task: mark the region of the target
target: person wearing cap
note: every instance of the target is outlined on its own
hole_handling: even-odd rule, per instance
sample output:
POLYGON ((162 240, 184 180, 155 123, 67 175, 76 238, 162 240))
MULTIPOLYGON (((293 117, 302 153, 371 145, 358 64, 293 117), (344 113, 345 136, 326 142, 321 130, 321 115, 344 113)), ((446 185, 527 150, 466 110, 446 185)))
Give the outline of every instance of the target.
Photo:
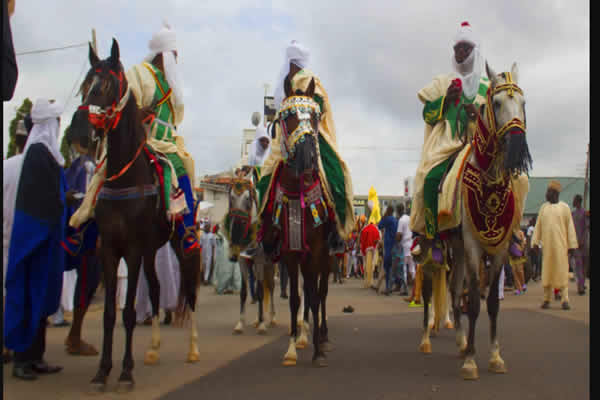
MULTIPOLYGON (((347 166, 339 154, 332 111, 328 95, 318 76, 308 68, 310 53, 307 47, 294 40, 287 46, 284 57, 284 61, 277 80, 274 96, 274 108, 279 111, 282 103, 285 99, 284 86, 287 81, 290 85, 292 93, 301 92, 305 93, 313 79, 315 87, 313 99, 320 109, 320 120, 318 126, 319 165, 318 172, 320 181, 323 187, 324 199, 333 211, 327 221, 328 240, 329 254, 335 254, 344 250, 344 241, 350 234, 354 225, 353 198, 352 180, 347 166)), ((264 222, 270 225, 270 219, 264 212, 267 206, 270 190, 275 187, 272 182, 277 170, 283 163, 281 144, 282 133, 280 124, 275 124, 274 131, 275 135, 272 144, 270 153, 265 162, 261 172, 261 179, 258 183, 257 188, 259 195, 259 215, 264 222)))
POLYGON ((451 162, 451 157, 463 148, 463 135, 469 120, 476 120, 479 108, 486 103, 486 95, 490 81, 482 74, 484 61, 479 43, 469 22, 462 22, 453 41, 451 60, 453 68, 451 73, 437 76, 426 86, 416 94, 424 106, 422 115, 425 123, 424 140, 421 159, 416 172, 414 182, 415 189, 410 218, 410 230, 423 235, 426 254, 425 263, 429 262, 440 265, 444 263, 438 229, 438 187, 451 162))
POLYGON ((570 208, 565 202, 559 201, 559 195, 562 189, 560 182, 554 180, 549 183, 546 194, 546 202, 541 206, 531 241, 535 252, 540 250, 538 246, 541 241, 544 247, 544 256, 542 260, 542 284, 544 292, 544 300, 541 308, 549 309, 552 293, 552 288, 558 288, 561 292, 562 309, 566 310, 570 309, 568 294, 568 282, 569 258, 579 246, 570 208))
MULTIPOLYGON (((191 185, 195 181, 194 160, 185 149, 183 137, 178 135, 177 128, 183 121, 184 109, 183 85, 180 78, 177 61, 178 55, 175 31, 165 22, 163 28, 154 34, 149 43, 149 53, 142 63, 135 65, 125 73, 127 82, 142 112, 148 131, 147 144, 156 151, 166 155, 174 171, 169 168, 165 169, 165 185, 178 187, 175 198, 170 199, 170 212, 178 215, 176 228, 181 239, 184 256, 200 249, 195 229, 194 212, 195 195, 191 185), (180 207, 183 202, 187 207, 180 207)), ((92 217, 94 189, 98 187, 97 178, 92 183, 81 206, 70 220, 70 225, 77 228, 92 217)), ((95 175, 105 176, 106 163, 95 175)))
POLYGON ((6 294, 4 337, 6 347, 15 351, 13 376, 25 380, 35 380, 38 374, 61 372, 62 367, 48 365, 44 360, 47 317, 55 313, 58 309, 61 297, 65 257, 65 253, 60 245, 65 235, 67 213, 65 200, 66 182, 63 169, 64 161, 58 145, 59 118, 64 108, 59 104, 46 99, 38 99, 32 107, 31 116, 33 126, 26 143, 18 181, 5 284, 6 294))

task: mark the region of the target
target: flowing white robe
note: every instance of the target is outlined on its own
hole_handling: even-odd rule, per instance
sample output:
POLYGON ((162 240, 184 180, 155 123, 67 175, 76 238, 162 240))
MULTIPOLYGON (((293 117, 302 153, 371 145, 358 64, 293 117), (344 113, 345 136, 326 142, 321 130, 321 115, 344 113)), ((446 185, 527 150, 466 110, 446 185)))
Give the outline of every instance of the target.
MULTIPOLYGON (((18 185, 18 181, 23 160, 23 154, 20 154, 3 161, 3 273, 4 283, 6 280, 6 274, 8 262, 8 258, 12 229, 18 185)), ((2 288, 4 294, 4 284, 2 288)))
POLYGON ((540 241, 543 242, 544 252, 542 262, 542 287, 563 288, 568 286, 568 273, 569 269, 568 250, 578 248, 578 243, 570 208, 565 202, 561 201, 555 204, 547 202, 541 206, 533 234, 532 239, 532 246, 539 245, 540 241))
MULTIPOLYGON (((169 242, 168 242, 156 252, 155 267, 160 287, 159 308, 172 311, 176 309, 180 285, 180 273, 179 264, 176 255, 169 242)), ((149 293, 149 287, 142 267, 138 282, 136 297, 136 313, 138 322, 142 322, 147 317, 152 315, 152 308, 149 293)))

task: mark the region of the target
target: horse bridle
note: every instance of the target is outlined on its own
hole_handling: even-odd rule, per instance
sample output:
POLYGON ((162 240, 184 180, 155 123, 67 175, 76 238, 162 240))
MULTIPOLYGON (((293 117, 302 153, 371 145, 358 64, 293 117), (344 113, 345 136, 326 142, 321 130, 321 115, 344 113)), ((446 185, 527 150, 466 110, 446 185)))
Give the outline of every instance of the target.
MULTIPOLYGON (((116 98, 110 106, 104 108, 94 105, 86 105, 79 106, 79 109, 83 109, 88 110, 88 119, 95 129, 104 131, 104 134, 112 130, 114 131, 120 121, 123 109, 128 102, 131 91, 128 84, 124 94, 123 89, 124 74, 122 70, 117 73, 112 70, 109 70, 110 75, 118 82, 119 89, 118 102, 116 98)), ((101 68, 94 71, 98 73, 102 72, 101 68)), ((93 90, 91 86, 89 90, 93 90)))
POLYGON ((258 209, 258 202, 253 182, 251 180, 240 178, 233 178, 229 196, 229 212, 231 219, 231 225, 235 219, 241 220, 245 227, 243 237, 246 237, 251 225, 251 210, 248 212, 242 209, 232 207, 231 198, 231 192, 237 193, 235 195, 240 195, 247 190, 250 194, 252 202, 258 209))
POLYGON ((295 95, 287 98, 283 101, 275 121, 280 123, 282 132, 281 151, 284 162, 294 158, 295 148, 296 144, 300 142, 304 142, 306 134, 316 136, 317 130, 314 129, 312 123, 314 117, 319 122, 321 113, 320 106, 311 97, 299 95, 295 95), (287 128, 286 119, 292 115, 296 115, 299 121, 298 125, 293 132, 289 133, 287 128))
POLYGON ((513 98, 515 91, 523 95, 523 90, 513 81, 511 72, 504 73, 506 82, 493 88, 488 89, 487 96, 487 120, 490 125, 489 129, 490 133, 494 135, 499 139, 503 137, 508 132, 514 131, 520 133, 526 134, 526 119, 523 121, 516 117, 506 123, 499 129, 497 129, 497 123, 495 114, 492 107, 493 96, 502 91, 507 91, 509 97, 513 98))

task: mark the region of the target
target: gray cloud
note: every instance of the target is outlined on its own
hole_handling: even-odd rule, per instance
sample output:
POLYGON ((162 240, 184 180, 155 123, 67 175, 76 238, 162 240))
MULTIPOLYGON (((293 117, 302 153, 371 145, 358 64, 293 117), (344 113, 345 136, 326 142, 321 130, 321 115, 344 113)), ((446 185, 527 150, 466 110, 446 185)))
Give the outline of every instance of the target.
MULTIPOLYGON (((126 68, 144 58, 151 33, 159 28, 163 14, 177 30, 183 79, 185 83, 186 112, 181 131, 201 173, 213 173, 228 168, 239 159, 241 130, 249 126, 252 111, 262 111, 263 83, 269 83, 273 91, 286 44, 293 38, 304 42, 311 50, 311 67, 320 77, 331 98, 340 150, 350 168, 356 193, 366 193, 372 184, 382 195, 403 193, 403 177, 414 175, 423 139, 422 107, 415 94, 436 75, 450 71, 451 41, 460 22, 468 19, 480 38, 484 55, 496 71, 508 70, 515 60, 520 68, 520 84, 526 93, 529 143, 534 160, 533 176, 572 175, 584 160, 589 131, 589 3, 582 1, 507 1, 492 3, 461 0, 451 2, 341 1, 196 1, 188 0, 124 2, 117 13, 99 1, 65 1, 60 14, 63 21, 52 18, 37 19, 36 10, 47 7, 46 1, 19 2, 12 22, 16 50, 21 51, 86 41, 92 26, 96 26, 101 56, 106 58, 113 35, 119 40, 123 62, 126 68)), ((8 133, 8 121, 24 97, 54 96, 65 97, 72 86, 87 55, 86 49, 75 49, 58 53, 18 58, 20 73, 15 100, 3 106, 5 115, 4 132, 5 144, 8 133)), ((75 98, 68 111, 74 111, 75 98)))

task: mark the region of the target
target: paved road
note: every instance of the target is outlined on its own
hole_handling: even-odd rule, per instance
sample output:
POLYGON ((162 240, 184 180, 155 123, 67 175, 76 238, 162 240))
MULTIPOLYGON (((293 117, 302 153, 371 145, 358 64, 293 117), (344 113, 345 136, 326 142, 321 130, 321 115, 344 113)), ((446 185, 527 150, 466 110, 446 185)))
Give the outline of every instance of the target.
MULTIPOLYGON (((524 296, 514 296, 508 292, 501 306, 500 327, 502 354, 509 370, 508 375, 491 375, 486 369, 489 346, 487 314, 483 305, 477 335, 478 361, 481 379, 476 382, 464 382, 458 376, 460 361, 456 355, 453 332, 445 331, 433 341, 433 355, 424 356, 417 352, 420 335, 421 308, 410 308, 397 296, 383 297, 360 287, 360 281, 352 280, 343 285, 331 285, 328 300, 330 335, 337 349, 329 355, 329 368, 315 369, 310 364, 311 348, 301 351, 296 368, 281 368, 282 356, 286 350, 289 315, 287 302, 276 296, 279 325, 262 337, 249 328, 242 337, 230 334, 238 318, 239 296, 217 296, 212 289, 201 288, 198 311, 201 361, 193 365, 184 363, 189 335, 188 329, 169 327, 162 329, 161 360, 158 366, 143 366, 143 354, 150 342, 150 328, 142 326, 135 328, 134 347, 136 389, 128 395, 114 393, 123 354, 124 330, 121 322, 116 323, 113 368, 107 393, 94 397, 98 399, 226 399, 283 398, 406 399, 501 399, 539 399, 589 398, 589 296, 576 296, 573 282, 570 286, 572 311, 562 311, 555 302, 551 310, 540 310, 541 286, 534 283, 524 296), (351 315, 340 312, 349 303, 357 310, 351 315)), ((64 366, 65 370, 57 375, 44 377, 33 383, 18 381, 11 376, 11 367, 4 368, 4 399, 40 398, 65 400, 87 398, 88 383, 95 373, 100 359, 67 356, 63 343, 68 328, 50 328, 47 341, 47 360, 64 366)), ((97 306, 83 325, 85 338, 100 348, 102 341, 102 312, 97 306)), ((256 308, 252 304, 248 312, 248 320, 253 319, 256 308)))

